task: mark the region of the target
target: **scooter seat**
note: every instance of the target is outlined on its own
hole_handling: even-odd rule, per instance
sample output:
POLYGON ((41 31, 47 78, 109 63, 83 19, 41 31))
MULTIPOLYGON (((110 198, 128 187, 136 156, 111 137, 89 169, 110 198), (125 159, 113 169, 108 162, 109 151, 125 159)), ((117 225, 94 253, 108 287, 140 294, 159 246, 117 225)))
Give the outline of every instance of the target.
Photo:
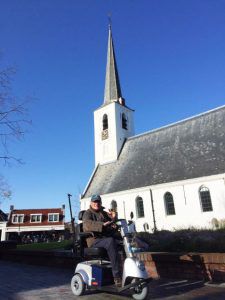
POLYGON ((107 257, 107 252, 104 248, 100 247, 98 248, 92 247, 94 248, 84 248, 84 256, 93 257, 99 258, 103 258, 107 257))

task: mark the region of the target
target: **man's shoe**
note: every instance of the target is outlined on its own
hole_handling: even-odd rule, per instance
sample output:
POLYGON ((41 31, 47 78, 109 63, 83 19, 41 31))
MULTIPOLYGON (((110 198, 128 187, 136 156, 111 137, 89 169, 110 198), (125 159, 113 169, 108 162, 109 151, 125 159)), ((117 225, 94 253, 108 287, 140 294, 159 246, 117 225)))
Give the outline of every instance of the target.
POLYGON ((114 282, 117 288, 118 286, 118 288, 122 287, 122 281, 120 277, 116 278, 114 278, 114 282))

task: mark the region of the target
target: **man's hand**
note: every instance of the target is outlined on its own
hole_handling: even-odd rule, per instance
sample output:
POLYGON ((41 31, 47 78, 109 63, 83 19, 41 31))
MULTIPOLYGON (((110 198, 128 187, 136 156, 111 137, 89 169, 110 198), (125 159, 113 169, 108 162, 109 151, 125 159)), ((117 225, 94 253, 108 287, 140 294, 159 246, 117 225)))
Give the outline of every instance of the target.
POLYGON ((108 221, 104 223, 103 222, 103 226, 108 226, 112 224, 114 222, 112 221, 108 221))
POLYGON ((108 216, 112 219, 115 219, 116 217, 116 212, 112 210, 109 210, 109 212, 107 212, 108 216))

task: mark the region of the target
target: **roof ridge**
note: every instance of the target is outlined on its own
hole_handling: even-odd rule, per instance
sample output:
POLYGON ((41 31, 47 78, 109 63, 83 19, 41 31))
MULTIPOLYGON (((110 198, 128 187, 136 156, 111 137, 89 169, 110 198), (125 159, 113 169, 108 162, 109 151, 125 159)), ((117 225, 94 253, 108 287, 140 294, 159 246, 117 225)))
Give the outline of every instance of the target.
POLYGON ((148 131, 131 137, 127 138, 127 141, 143 136, 148 134, 157 132, 162 130, 168 128, 184 123, 190 120, 195 119, 208 114, 219 110, 225 108, 225 105, 223 105, 218 107, 204 112, 190 117, 188 117, 182 120, 165 125, 161 127, 154 129, 148 131))

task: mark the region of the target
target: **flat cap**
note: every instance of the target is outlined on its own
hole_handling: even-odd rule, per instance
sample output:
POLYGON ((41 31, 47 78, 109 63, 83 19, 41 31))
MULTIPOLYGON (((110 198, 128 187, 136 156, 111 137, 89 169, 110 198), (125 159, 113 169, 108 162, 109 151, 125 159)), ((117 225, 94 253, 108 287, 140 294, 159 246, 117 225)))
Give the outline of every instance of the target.
POLYGON ((94 202, 101 202, 101 198, 100 195, 94 194, 93 196, 92 194, 91 201, 94 202))

